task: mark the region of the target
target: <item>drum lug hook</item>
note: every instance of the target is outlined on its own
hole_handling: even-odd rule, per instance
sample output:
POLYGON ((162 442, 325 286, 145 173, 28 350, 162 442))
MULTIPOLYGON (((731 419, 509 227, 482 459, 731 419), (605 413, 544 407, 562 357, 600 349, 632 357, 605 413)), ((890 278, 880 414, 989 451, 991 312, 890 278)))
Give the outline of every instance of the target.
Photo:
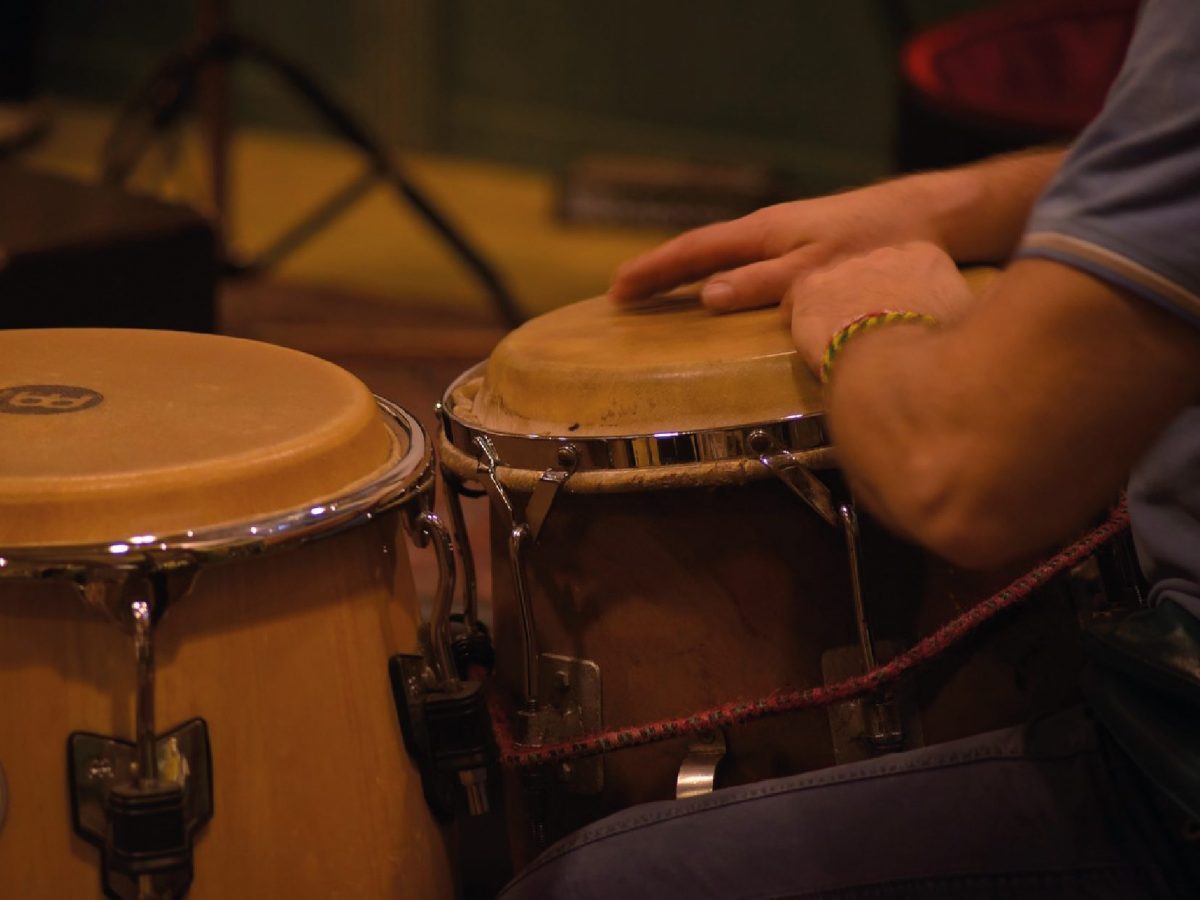
POLYGON ((806 503, 813 511, 832 527, 840 528, 842 523, 834 505, 831 492, 809 469, 797 461, 791 453, 779 447, 766 431, 759 429, 752 432, 748 438, 749 446, 762 465, 806 503))
POLYGON ((415 544, 422 548, 432 545, 437 563, 437 582, 425 644, 434 683, 452 689, 456 688, 459 678, 451 648, 451 617, 456 581, 455 547, 450 532, 436 513, 426 507, 414 511, 404 520, 406 529, 415 544))
POLYGON ((523 707, 519 712, 523 725, 522 741, 530 739, 536 732, 535 723, 540 702, 539 658, 531 599, 525 576, 525 558, 529 545, 535 542, 559 493, 576 469, 579 459, 578 449, 572 443, 564 443, 558 447, 557 458, 563 469, 549 468, 541 474, 526 505, 524 518, 519 514, 498 473, 501 462, 491 441, 486 436, 476 436, 474 442, 481 455, 480 466, 486 477, 485 485, 495 501, 508 512, 510 527, 508 546, 514 591, 520 615, 523 659, 522 682, 523 707))

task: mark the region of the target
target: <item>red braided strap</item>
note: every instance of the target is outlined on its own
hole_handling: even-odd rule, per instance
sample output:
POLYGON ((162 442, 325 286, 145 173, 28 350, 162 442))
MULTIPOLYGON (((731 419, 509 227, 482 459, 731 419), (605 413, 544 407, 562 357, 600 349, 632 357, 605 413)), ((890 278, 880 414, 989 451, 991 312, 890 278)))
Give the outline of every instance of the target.
POLYGON ((829 685, 797 690, 782 690, 756 700, 731 702, 686 716, 603 731, 557 743, 534 747, 519 746, 515 742, 507 716, 491 691, 489 705, 502 765, 515 768, 533 767, 696 734, 783 713, 844 702, 892 683, 917 666, 937 656, 1006 609, 1018 604, 1054 575, 1078 563, 1128 527, 1129 516, 1123 499, 1103 525, 1066 547, 1000 591, 978 603, 886 663, 863 674, 829 685))

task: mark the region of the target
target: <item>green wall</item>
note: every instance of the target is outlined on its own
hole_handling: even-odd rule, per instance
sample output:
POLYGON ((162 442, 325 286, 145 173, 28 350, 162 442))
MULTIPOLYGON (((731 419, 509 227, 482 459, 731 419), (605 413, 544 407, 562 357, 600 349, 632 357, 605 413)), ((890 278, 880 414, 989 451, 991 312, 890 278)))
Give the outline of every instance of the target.
MULTIPOLYGON (((299 59, 385 139, 398 146, 455 153, 556 169, 585 152, 621 152, 714 161, 769 163, 792 176, 802 189, 823 190, 875 178, 888 170, 896 104, 895 52, 897 23, 904 19, 915 28, 983 4, 980 0, 613 0, 601 3, 559 0, 350 0, 340 3, 234 0, 235 23, 299 59)), ((192 34, 193 5, 142 0, 102 4, 80 0, 58 0, 49 6, 44 48, 46 85, 57 94, 108 102, 126 96, 158 60, 192 34)), ((236 78, 239 114, 244 120, 296 128, 313 127, 303 109, 265 73, 239 65, 236 78)))

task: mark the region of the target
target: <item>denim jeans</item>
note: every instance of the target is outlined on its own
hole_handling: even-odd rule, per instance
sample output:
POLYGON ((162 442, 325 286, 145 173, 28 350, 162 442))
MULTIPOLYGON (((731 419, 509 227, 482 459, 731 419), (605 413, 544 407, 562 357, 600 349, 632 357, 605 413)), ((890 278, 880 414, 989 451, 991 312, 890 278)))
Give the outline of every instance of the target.
POLYGON ((699 798, 639 805, 588 826, 548 849, 504 889, 502 900, 678 898, 942 898, 1147 898, 1200 897, 1192 846, 1182 838, 1182 822, 1080 708, 1023 726, 792 777, 719 790, 699 798))

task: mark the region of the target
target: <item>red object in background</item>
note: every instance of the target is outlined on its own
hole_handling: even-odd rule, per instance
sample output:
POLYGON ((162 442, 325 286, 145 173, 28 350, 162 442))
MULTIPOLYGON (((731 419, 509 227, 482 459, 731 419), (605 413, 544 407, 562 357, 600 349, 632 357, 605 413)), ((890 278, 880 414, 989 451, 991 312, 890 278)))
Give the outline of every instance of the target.
POLYGON ((984 124, 1064 135, 1076 134, 1098 113, 1123 61, 1132 31, 1139 0, 1015 0, 990 9, 945 22, 909 40, 902 50, 902 75, 926 103, 949 115, 984 124))

